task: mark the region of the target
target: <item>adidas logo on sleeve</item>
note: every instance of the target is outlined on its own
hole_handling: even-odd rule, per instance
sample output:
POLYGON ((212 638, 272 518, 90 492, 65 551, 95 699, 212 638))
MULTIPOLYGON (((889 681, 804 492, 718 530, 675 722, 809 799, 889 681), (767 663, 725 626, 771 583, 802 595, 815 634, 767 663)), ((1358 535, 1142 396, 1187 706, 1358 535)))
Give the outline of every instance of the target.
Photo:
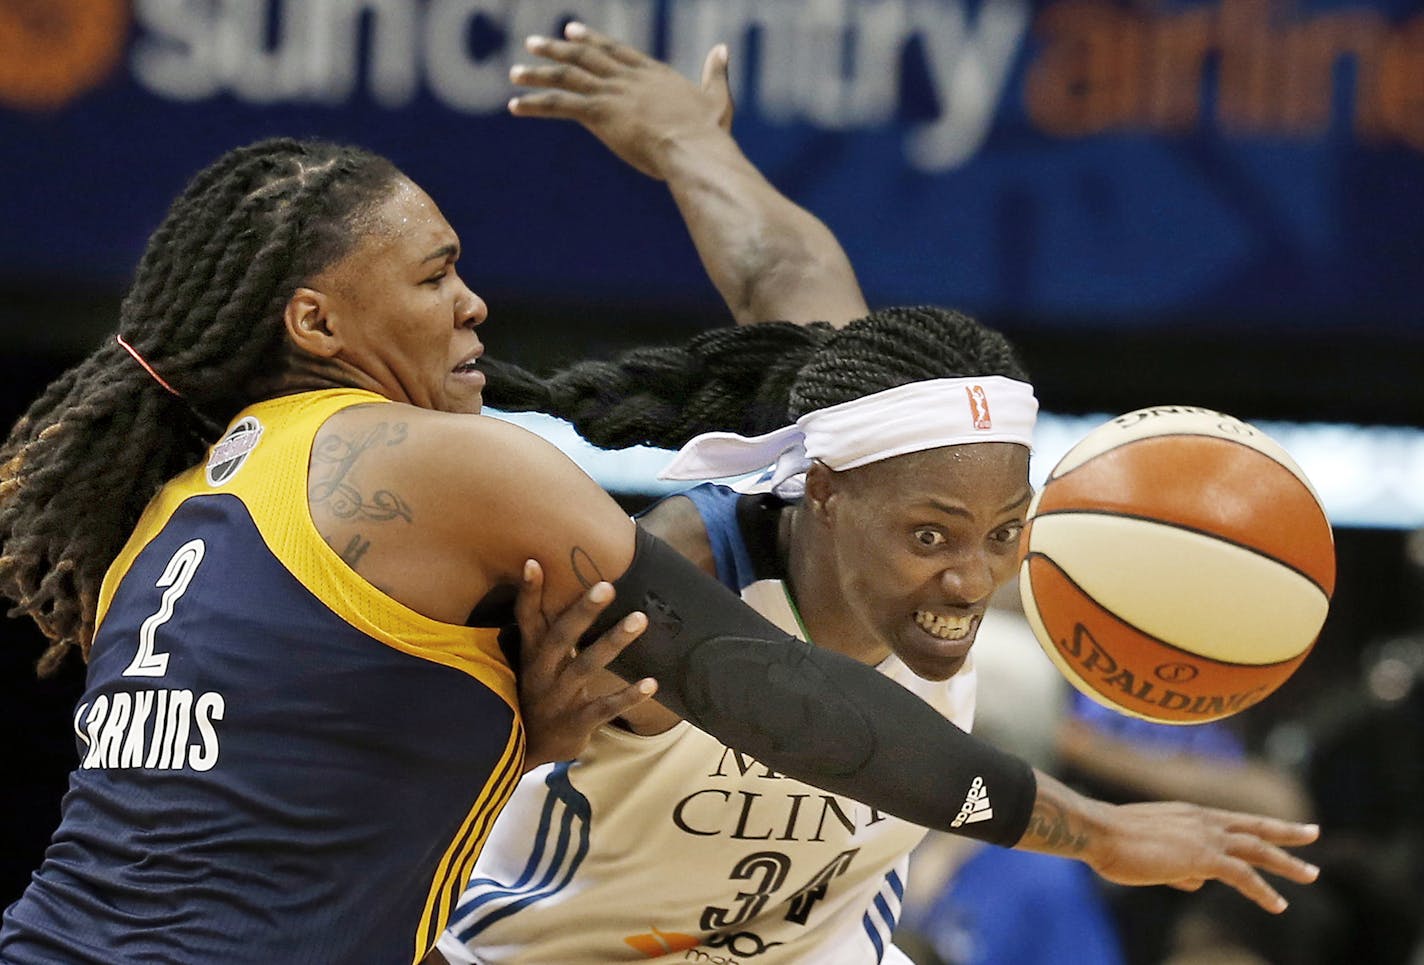
POLYGON ((992 819, 994 814, 987 790, 982 777, 976 776, 956 817, 951 823, 951 828, 957 828, 963 825, 992 819))

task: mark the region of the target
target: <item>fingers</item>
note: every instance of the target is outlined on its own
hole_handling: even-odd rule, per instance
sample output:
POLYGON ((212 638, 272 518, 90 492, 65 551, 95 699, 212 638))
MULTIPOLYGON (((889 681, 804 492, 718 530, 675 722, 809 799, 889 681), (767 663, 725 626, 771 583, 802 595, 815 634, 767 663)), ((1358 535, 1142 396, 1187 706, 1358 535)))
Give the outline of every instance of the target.
POLYGON ((1234 833, 1228 840, 1227 853, 1275 875, 1303 884, 1313 883, 1319 875, 1318 867, 1283 850, 1279 847, 1250 834, 1234 833))
POLYGON ((701 87, 704 92, 718 99, 722 106, 718 122, 723 129, 730 130, 733 113, 733 103, 728 76, 728 67, 729 53, 725 44, 717 44, 709 52, 704 61, 701 78, 701 87))
POLYGON ((728 52, 725 44, 717 44, 712 47, 706 56, 702 69, 700 82, 703 90, 712 93, 725 94, 728 88, 727 74, 728 52))
POLYGON ((609 59, 630 66, 637 66, 650 62, 649 58, 641 52, 617 41, 592 29, 580 22, 575 21, 568 24, 564 32, 565 37, 576 43, 584 43, 592 46, 609 59))
MULTIPOLYGON (((581 674, 589 674, 606 668, 631 642, 639 637, 648 626, 647 616, 639 610, 627 615, 614 626, 606 631, 593 643, 582 650, 572 662, 571 669, 581 674)), ((644 678, 620 690, 588 702, 579 712, 583 723, 590 730, 624 714, 627 710, 645 701, 656 692, 657 686, 653 678, 644 678)))
POLYGON ((1218 872, 1214 877, 1237 890, 1244 896, 1253 901, 1266 911, 1276 915, 1284 911, 1288 903, 1251 865, 1241 859, 1223 856, 1218 872))
POLYGON ((648 700, 656 691, 656 682, 650 678, 645 678, 620 690, 589 702, 579 712, 582 725, 590 731, 623 715, 632 708, 648 700))
POLYGON ((589 110, 589 101, 583 96, 560 90, 544 90, 533 93, 520 95, 507 102, 510 113, 516 116, 525 117, 570 119, 580 119, 589 110))
POLYGON ((606 668, 632 641, 638 638, 647 627, 647 618, 642 612, 636 611, 626 616, 580 653, 577 661, 591 668, 601 669, 606 668))
POLYGON ((580 94, 590 94, 599 90, 599 79, 581 69, 562 64, 554 65, 536 65, 532 66, 520 64, 512 67, 509 75, 511 81, 524 87, 561 89, 580 94))
MULTIPOLYGON (((579 640, 614 596, 613 586, 605 581, 591 587, 551 622, 546 621, 547 625, 543 632, 536 637, 524 636, 522 660, 528 672, 549 674, 556 673, 569 659, 579 640)), ((521 622, 521 634, 524 626, 521 622)))
POLYGON ((510 81, 528 87, 543 88, 533 93, 522 94, 509 101, 508 108, 514 116, 582 120, 592 106, 587 96, 597 92, 602 80, 619 68, 618 63, 591 46, 532 35, 526 41, 526 48, 532 53, 554 60, 556 64, 516 65, 510 69, 510 81))
POLYGON ((615 594, 611 583, 602 580, 591 587, 572 605, 556 617, 551 624, 547 635, 554 647, 563 651, 571 650, 592 625, 596 618, 613 599, 615 594))
POLYGON ((596 77, 608 77, 627 65, 601 48, 585 42, 562 40, 536 35, 527 38, 525 45, 529 52, 556 62, 577 67, 596 77))
POLYGON ((1248 827, 1252 830, 1233 830, 1228 835, 1214 877, 1233 887, 1267 911, 1276 914, 1285 910, 1288 902, 1261 876, 1263 871, 1300 884, 1310 884, 1320 876, 1318 867, 1285 851, 1268 837, 1289 845, 1310 843, 1318 837, 1318 828, 1312 825, 1303 825, 1252 816, 1230 815, 1232 825, 1248 827))
MULTIPOLYGON (((590 94, 599 91, 599 81, 609 77, 625 67, 635 67, 655 63, 640 52, 594 31, 580 23, 570 23, 565 30, 566 40, 536 35, 527 38, 525 44, 529 52, 556 62, 552 65, 515 65, 510 72, 511 80, 523 86, 558 89, 581 94, 590 94)), ((533 103, 536 109, 563 110, 568 105, 558 99, 543 99, 533 103)), ((723 51, 722 71, 725 86, 725 47, 723 51)))
POLYGON ((536 641, 541 638, 547 629, 547 622, 542 611, 543 579, 542 568, 537 561, 530 559, 525 562, 521 584, 519 588, 514 607, 516 619, 523 639, 527 641, 536 641))
POLYGON ((1211 814, 1229 831, 1249 834, 1274 844, 1290 847, 1313 843, 1319 838, 1319 825, 1297 823, 1261 816, 1229 811, 1211 810, 1211 814))

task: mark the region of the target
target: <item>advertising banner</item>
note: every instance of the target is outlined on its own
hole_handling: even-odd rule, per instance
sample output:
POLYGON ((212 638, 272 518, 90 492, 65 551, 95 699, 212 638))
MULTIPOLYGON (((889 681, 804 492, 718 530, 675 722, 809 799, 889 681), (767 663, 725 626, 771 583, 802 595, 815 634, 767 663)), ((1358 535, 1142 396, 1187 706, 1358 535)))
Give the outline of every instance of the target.
POLYGON ((872 301, 938 301, 1038 326, 1107 325, 1143 328, 1185 319, 1245 319, 1267 326, 1419 332, 1424 314, 1424 5, 1400 0, 1208 0, 1119 3, 1104 0, 67 0, 13 0, 0 9, 0 168, 7 190, 0 250, 0 282, 121 285, 165 206, 189 175, 227 148, 270 134, 314 135, 362 144, 389 155, 436 198, 467 246, 466 277, 476 289, 560 298, 674 303, 712 298, 672 204, 660 186, 623 167, 576 125, 508 117, 509 66, 529 60, 521 41, 576 17, 662 56, 693 77, 711 44, 729 43, 739 140, 773 181, 828 222, 847 246, 872 301))

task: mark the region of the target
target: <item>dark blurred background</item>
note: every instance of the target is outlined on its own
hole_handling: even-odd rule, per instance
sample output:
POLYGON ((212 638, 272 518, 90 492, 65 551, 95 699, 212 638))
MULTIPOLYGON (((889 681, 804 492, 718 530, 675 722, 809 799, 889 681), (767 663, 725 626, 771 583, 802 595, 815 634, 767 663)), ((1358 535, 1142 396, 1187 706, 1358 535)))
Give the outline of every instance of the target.
MULTIPOLYGON (((1284 426, 1337 523, 1340 584, 1318 649, 1282 691, 1232 722, 1249 746, 1306 783, 1323 824, 1357 849, 1338 861, 1337 889, 1358 899, 1335 915, 1363 961, 1408 961, 1421 911, 1421 796, 1424 550, 1410 541, 1424 514, 1424 6, 1415 0, 1119 2, 1080 0, 227 0, 5 0, 0 3, 0 415, 10 424, 49 380, 112 334, 124 285, 147 236, 187 177, 225 149, 268 134, 321 135, 387 153, 438 200, 466 246, 462 275, 492 306, 483 335, 491 351, 540 368, 651 341, 669 342, 727 321, 663 189, 622 166, 579 128, 505 117, 508 65, 524 58, 518 40, 576 16, 667 58, 692 77, 711 43, 730 43, 739 140, 777 186, 821 216, 845 243, 872 304, 933 301, 962 307, 1009 332, 1027 360, 1050 415, 1111 414, 1155 403, 1186 402, 1284 426)), ((75 754, 70 718, 83 668, 37 683, 31 668, 42 644, 27 621, 3 625, 0 725, 10 751, 0 773, 0 907, 17 895, 42 855, 75 754)), ((631 506, 652 492, 622 473, 609 482, 631 506)))

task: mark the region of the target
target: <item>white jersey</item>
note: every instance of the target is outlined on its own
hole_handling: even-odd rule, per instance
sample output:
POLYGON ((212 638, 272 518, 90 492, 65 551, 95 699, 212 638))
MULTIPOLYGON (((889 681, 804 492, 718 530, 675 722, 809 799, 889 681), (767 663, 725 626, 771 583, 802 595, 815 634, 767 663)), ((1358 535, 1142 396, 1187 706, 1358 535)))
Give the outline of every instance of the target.
MULTIPOLYGON (((452 963, 522 963, 637 962, 655 958, 720 965, 909 963, 890 943, 903 898, 909 853, 926 833, 922 828, 778 774, 752 758, 738 753, 684 721, 662 734, 644 738, 612 725, 600 729, 578 761, 545 766, 526 775, 497 822, 438 947, 452 963)), ((919 679, 893 656, 878 667, 966 730, 972 722, 976 677, 970 662, 950 682, 934 683, 919 679)), ((782 583, 768 579, 743 587, 743 598, 789 633, 801 634, 782 583)))

